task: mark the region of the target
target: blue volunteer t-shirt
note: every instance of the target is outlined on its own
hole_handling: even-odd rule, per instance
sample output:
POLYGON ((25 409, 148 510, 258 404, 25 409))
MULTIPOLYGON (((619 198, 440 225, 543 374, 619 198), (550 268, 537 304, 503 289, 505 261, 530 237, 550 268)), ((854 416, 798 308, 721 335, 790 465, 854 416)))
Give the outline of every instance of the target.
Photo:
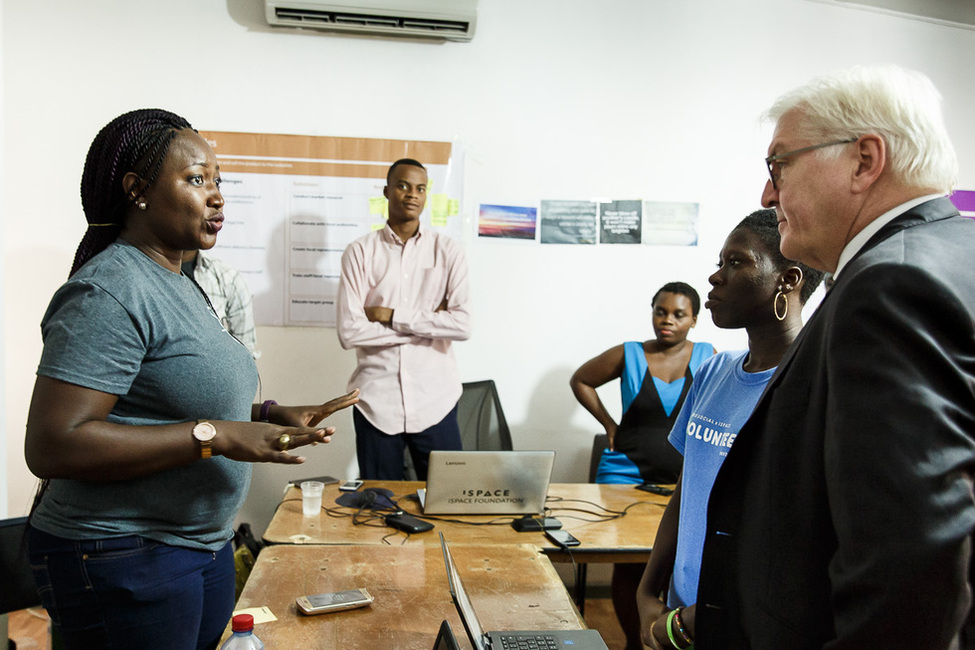
MULTIPOLYGON (((121 239, 93 258, 56 292, 41 323, 44 347, 37 374, 119 396, 108 420, 119 424, 148 425, 186 422, 187 440, 196 419, 249 421, 257 383, 257 369, 248 350, 224 330, 199 288, 187 277, 165 269, 121 239)), ((32 525, 44 532, 69 539, 109 538, 136 534, 171 545, 218 551, 232 535, 233 520, 246 495, 251 476, 251 464, 215 457, 136 479, 108 482, 53 479, 32 518, 32 525)))
POLYGON ((685 606, 696 603, 701 561, 706 530, 707 504, 715 478, 740 429, 752 412, 766 385, 774 373, 774 368, 756 373, 745 372, 742 366, 748 354, 748 350, 720 352, 706 360, 700 367, 668 439, 684 457, 681 490, 679 530, 674 570, 668 602, 669 607, 685 606))

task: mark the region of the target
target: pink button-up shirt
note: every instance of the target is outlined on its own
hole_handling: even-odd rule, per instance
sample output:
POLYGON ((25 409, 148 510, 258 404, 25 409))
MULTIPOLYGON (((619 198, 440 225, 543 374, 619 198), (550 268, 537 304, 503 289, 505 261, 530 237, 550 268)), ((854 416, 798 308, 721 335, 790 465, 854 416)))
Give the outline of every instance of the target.
POLYGON ((459 400, 462 388, 450 341, 469 339, 471 332, 471 318, 469 310, 468 268, 463 250, 457 242, 432 230, 422 228, 405 243, 387 225, 384 229, 364 236, 351 243, 343 253, 337 304, 337 333, 343 349, 356 348, 357 366, 349 382, 349 389, 360 387, 359 410, 374 426, 390 435, 420 432, 440 422, 459 400), (390 307, 394 310, 391 326, 367 320, 364 309, 372 306, 390 307), (445 298, 448 304, 446 310, 436 311, 445 298))

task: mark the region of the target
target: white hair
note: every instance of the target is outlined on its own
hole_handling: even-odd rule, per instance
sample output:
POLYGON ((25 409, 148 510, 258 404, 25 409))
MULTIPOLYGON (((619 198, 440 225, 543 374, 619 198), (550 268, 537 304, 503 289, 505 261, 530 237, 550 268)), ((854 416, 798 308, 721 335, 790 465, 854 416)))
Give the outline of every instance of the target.
MULTIPOLYGON (((887 169, 894 179, 910 187, 936 190, 948 194, 954 188, 958 171, 957 157, 944 125, 941 95, 926 75, 894 66, 866 67, 859 66, 837 74, 816 79, 781 96, 767 112, 766 117, 776 123, 789 111, 798 110, 801 115, 800 126, 803 136, 818 142, 859 137, 866 134, 877 134, 884 140, 887 152, 887 169)), ((840 154, 835 148, 825 148, 817 152, 825 157, 840 154)))

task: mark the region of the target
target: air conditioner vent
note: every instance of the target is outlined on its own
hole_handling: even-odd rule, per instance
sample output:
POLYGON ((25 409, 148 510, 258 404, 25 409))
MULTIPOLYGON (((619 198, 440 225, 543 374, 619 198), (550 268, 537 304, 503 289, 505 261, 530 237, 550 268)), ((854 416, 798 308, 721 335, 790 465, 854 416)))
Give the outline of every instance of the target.
POLYGON ((812 1, 860 10, 873 11, 938 24, 975 30, 975 3, 971 0, 810 0, 812 1))
POLYGON ((270 25, 324 30, 439 39, 443 40, 468 41, 472 39, 476 18, 476 0, 420 0, 400 1, 363 0, 358 8, 355 1, 333 2, 326 0, 265 0, 267 18, 270 25))
POLYGON ((319 28, 331 26, 342 27, 371 28, 394 30, 424 31, 436 35, 452 33, 462 35, 470 31, 470 23, 466 22, 421 19, 386 16, 278 8, 275 12, 280 24, 292 23, 296 26, 314 27, 319 28))

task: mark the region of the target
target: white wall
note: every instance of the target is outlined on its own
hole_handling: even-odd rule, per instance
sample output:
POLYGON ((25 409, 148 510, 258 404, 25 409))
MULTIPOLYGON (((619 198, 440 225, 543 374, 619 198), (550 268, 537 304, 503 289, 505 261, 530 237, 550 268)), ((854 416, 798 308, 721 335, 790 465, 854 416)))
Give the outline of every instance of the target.
MULTIPOLYGON (((8 449, 8 439, 6 435, 6 421, 0 420, 0 476, 5 480, 0 480, 0 518, 6 518, 8 511, 8 489, 6 477, 8 449)), ((2 48, 0 48, 0 151, 4 151, 4 131, 2 127, 4 120, 3 86, 2 81, 3 77, 4 59, 2 48)), ((6 364, 0 367, 0 394, 6 395, 6 364)), ((4 266, 0 264, 0 304, 4 304, 4 281, 5 271, 4 266)), ((0 157, 0 197, 4 197, 4 177, 3 172, 4 160, 0 157)), ((4 340, 4 320, 0 316, 0 340, 4 340)), ((3 8, 0 4, 0 33, 3 33, 3 8)), ((4 252, 0 248, 0 261, 3 260, 4 252)), ((0 639, 4 638, 2 634, 4 630, 0 630, 0 639)))
MULTIPOLYGON (((702 234, 698 248, 542 246, 467 239, 476 316, 474 337, 455 347, 464 380, 495 379, 518 447, 557 449, 556 481, 585 480, 594 421, 574 401, 566 383, 575 366, 622 340, 651 337, 649 299, 659 284, 680 278, 704 293, 720 244, 733 224, 759 204, 769 132, 757 119, 775 96, 812 76, 857 63, 894 62, 929 73, 946 97, 948 123, 961 157, 962 187, 975 188, 975 127, 969 117, 975 97, 969 65, 975 58, 975 31, 801 0, 481 0, 477 36, 468 44, 440 44, 270 30, 263 22, 261 0, 134 2, 130 0, 3 0, 5 350, 9 512, 26 512, 35 483, 22 462, 23 429, 40 347, 38 324, 51 294, 64 279, 85 226, 77 189, 86 149, 99 128, 122 111, 156 105, 184 114, 199 129, 437 140, 460 139, 467 147, 465 214, 472 219, 477 202, 606 197, 701 202, 702 234)), ((354 353, 341 350, 332 329, 258 328, 264 396, 295 403, 317 401, 342 393, 354 363, 354 353)), ((333 418, 340 431, 330 446, 312 450, 305 468, 259 466, 243 518, 262 530, 287 478, 321 473, 354 474, 352 417, 344 412, 333 418)), ((692 337, 725 348, 745 346, 742 334, 716 331, 705 313, 692 337)), ((603 388, 604 400, 619 414, 616 385, 603 388)))

